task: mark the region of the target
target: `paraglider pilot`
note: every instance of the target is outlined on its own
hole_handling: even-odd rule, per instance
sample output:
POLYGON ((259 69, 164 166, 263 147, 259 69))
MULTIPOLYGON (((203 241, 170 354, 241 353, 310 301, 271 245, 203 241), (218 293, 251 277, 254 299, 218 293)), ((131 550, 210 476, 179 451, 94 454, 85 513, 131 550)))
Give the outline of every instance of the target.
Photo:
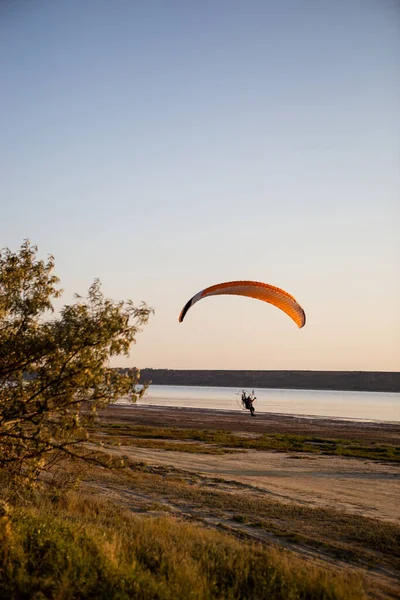
POLYGON ((253 403, 256 399, 256 398, 254 394, 254 390, 253 390, 251 395, 247 395, 245 391, 243 390, 241 398, 244 407, 248 410, 250 410, 251 416, 253 417, 255 416, 255 412, 254 408, 253 403))

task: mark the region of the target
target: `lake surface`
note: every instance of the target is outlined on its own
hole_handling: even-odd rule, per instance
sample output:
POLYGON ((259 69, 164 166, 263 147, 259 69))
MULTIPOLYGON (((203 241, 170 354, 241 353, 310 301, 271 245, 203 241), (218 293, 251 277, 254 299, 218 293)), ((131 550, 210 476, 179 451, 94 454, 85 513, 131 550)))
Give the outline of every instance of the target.
MULTIPOLYGON (((400 394, 396 393, 304 390, 264 389, 254 389, 257 399, 254 404, 256 412, 322 417, 329 417, 365 421, 400 422, 400 394)), ((241 390, 236 388, 151 385, 144 397, 137 402, 141 405, 149 406, 199 408, 222 410, 242 410, 240 399, 241 390)), ((120 399, 117 404, 127 404, 126 400, 120 399)))

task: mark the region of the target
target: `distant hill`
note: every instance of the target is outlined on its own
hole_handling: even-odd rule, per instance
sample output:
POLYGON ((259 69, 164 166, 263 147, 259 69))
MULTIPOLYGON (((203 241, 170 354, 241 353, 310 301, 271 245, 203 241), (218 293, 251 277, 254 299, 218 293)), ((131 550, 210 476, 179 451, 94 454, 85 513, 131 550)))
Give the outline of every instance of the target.
POLYGON ((400 392, 400 372, 374 372, 352 371, 295 371, 286 370, 262 371, 240 370, 182 370, 141 368, 141 381, 150 381, 154 384, 163 385, 210 386, 220 387, 257 388, 308 389, 325 390, 400 392))

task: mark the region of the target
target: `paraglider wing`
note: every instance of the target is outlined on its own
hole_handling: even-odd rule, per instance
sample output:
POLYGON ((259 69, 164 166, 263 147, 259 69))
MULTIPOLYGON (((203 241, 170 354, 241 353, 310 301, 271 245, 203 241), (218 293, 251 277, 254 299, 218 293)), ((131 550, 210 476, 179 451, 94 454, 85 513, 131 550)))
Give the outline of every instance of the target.
POLYGON ((306 319, 304 311, 292 295, 281 289, 265 283, 250 281, 232 281, 211 286, 199 292, 195 295, 186 303, 181 312, 179 318, 179 322, 183 321, 189 309, 198 301, 209 296, 228 294, 244 296, 255 298, 271 304, 279 308, 287 314, 300 328, 305 325, 306 319))

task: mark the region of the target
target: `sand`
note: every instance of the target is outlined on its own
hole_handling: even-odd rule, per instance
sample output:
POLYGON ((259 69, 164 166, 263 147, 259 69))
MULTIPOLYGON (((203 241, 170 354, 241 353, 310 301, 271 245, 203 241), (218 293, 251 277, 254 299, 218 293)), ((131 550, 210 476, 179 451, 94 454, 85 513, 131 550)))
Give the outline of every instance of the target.
MULTIPOLYGON (((134 459, 153 465, 168 465, 187 471, 238 482, 258 488, 261 493, 284 502, 299 503, 306 505, 335 508, 349 513, 372 517, 400 524, 400 465, 369 460, 335 456, 325 456, 302 453, 265 452, 252 450, 223 455, 198 454, 123 446, 120 450, 134 459)), ((309 434, 335 438, 349 438, 380 443, 392 443, 400 445, 400 424, 365 423, 327 419, 302 418, 283 415, 260 414, 253 420, 248 413, 141 407, 114 407, 103 412, 102 419, 140 425, 230 430, 243 435, 257 435, 266 432, 309 434)))

